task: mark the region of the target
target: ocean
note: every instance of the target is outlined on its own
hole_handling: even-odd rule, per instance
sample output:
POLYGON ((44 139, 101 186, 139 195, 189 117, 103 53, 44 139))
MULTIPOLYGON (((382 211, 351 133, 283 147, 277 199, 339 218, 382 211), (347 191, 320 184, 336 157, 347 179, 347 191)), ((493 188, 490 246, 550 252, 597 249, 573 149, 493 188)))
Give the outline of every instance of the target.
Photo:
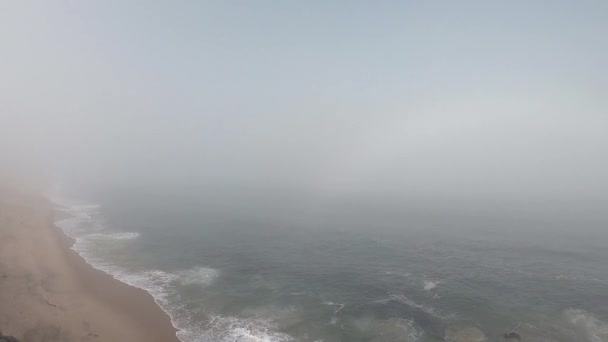
POLYGON ((185 191, 109 190, 84 196, 56 198, 57 204, 73 215, 56 224, 76 241, 73 248, 91 265, 128 284, 147 290, 171 318, 183 342, 214 341, 407 341, 444 341, 447 330, 473 328, 483 331, 488 341, 505 341, 503 334, 516 331, 523 341, 557 341, 608 342, 608 237, 605 220, 587 218, 582 211, 571 213, 560 210, 519 210, 497 206, 493 210, 449 208, 460 204, 445 202, 437 208, 412 201, 350 201, 334 198, 314 198, 273 194, 257 195, 257 191, 223 191, 201 189, 185 191))

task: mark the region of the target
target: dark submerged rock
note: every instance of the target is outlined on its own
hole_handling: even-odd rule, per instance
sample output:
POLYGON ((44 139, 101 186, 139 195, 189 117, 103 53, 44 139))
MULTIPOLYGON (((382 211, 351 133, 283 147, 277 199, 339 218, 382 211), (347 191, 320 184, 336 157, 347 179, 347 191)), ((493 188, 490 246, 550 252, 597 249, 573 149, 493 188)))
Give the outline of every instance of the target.
POLYGON ((3 335, 1 331, 0 332, 0 342, 19 342, 16 337, 11 336, 7 336, 3 335))
POLYGON ((444 340, 451 342, 486 342, 487 338, 484 332, 479 329, 475 327, 469 326, 451 326, 446 329, 444 340))
POLYGON ((519 341, 521 340, 521 336, 518 333, 514 332, 508 332, 503 335, 505 340, 511 340, 515 341, 515 340, 519 341))

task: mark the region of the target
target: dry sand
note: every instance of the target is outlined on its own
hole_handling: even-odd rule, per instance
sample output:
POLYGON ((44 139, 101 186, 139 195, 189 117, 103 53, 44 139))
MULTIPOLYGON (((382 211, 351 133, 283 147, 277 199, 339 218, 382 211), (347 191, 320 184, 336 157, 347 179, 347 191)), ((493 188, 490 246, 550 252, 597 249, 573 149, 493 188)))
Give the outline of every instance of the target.
POLYGON ((94 269, 68 247, 73 242, 52 224, 56 214, 51 204, 42 197, 0 187, 0 331, 7 335, 12 335, 24 342, 37 341, 111 341, 116 342, 129 341, 158 341, 169 342, 178 341, 168 316, 154 303, 153 299, 147 292, 127 285, 98 270, 94 269))

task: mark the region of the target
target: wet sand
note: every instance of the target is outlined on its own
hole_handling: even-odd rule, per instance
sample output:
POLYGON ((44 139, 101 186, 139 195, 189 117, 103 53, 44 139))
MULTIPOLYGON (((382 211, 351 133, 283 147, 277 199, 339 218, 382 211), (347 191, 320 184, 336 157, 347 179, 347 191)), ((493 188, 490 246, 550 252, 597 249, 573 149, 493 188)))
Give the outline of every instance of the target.
POLYGON ((52 224, 60 213, 53 209, 53 205, 41 196, 0 187, 0 331, 7 335, 12 335, 23 341, 161 341, 165 342, 178 341, 169 317, 158 307, 151 296, 143 290, 129 286, 90 266, 79 256, 69 248, 73 242, 52 224))

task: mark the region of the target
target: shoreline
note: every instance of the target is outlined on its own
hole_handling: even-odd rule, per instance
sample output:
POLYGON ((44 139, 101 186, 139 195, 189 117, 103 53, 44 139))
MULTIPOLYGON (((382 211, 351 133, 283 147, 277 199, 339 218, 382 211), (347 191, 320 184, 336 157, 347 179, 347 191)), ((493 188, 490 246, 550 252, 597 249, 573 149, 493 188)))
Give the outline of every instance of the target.
POLYGON ((55 208, 54 204, 40 196, 12 192, 0 194, 0 304, 0 332, 15 336, 21 341, 43 341, 50 340, 73 341, 146 341, 180 342, 176 335, 177 329, 173 326, 169 315, 158 306, 151 294, 144 290, 124 283, 87 263, 72 247, 74 240, 65 234, 54 222, 64 214, 55 208))
MULTIPOLYGON (((165 341, 181 342, 175 334, 179 330, 172 325, 170 316, 157 304, 153 296, 145 290, 125 283, 115 278, 110 274, 98 269, 87 263, 85 259, 72 249, 75 239, 65 234, 61 228, 55 224, 58 217, 54 216, 51 222, 51 229, 54 230, 57 237, 64 246, 64 251, 68 260, 72 263, 74 269, 77 269, 83 283, 95 290, 96 294, 107 302, 123 311, 128 313, 136 318, 136 323, 144 329, 149 329, 151 319, 156 322, 155 327, 160 327, 165 329, 165 322, 169 322, 168 330, 172 331, 172 335, 158 340, 165 341), (146 315, 152 315, 152 317, 143 317, 142 312, 146 315), (128 300, 124 300, 126 296, 128 300)), ((59 211, 54 209, 55 216, 59 211)))

